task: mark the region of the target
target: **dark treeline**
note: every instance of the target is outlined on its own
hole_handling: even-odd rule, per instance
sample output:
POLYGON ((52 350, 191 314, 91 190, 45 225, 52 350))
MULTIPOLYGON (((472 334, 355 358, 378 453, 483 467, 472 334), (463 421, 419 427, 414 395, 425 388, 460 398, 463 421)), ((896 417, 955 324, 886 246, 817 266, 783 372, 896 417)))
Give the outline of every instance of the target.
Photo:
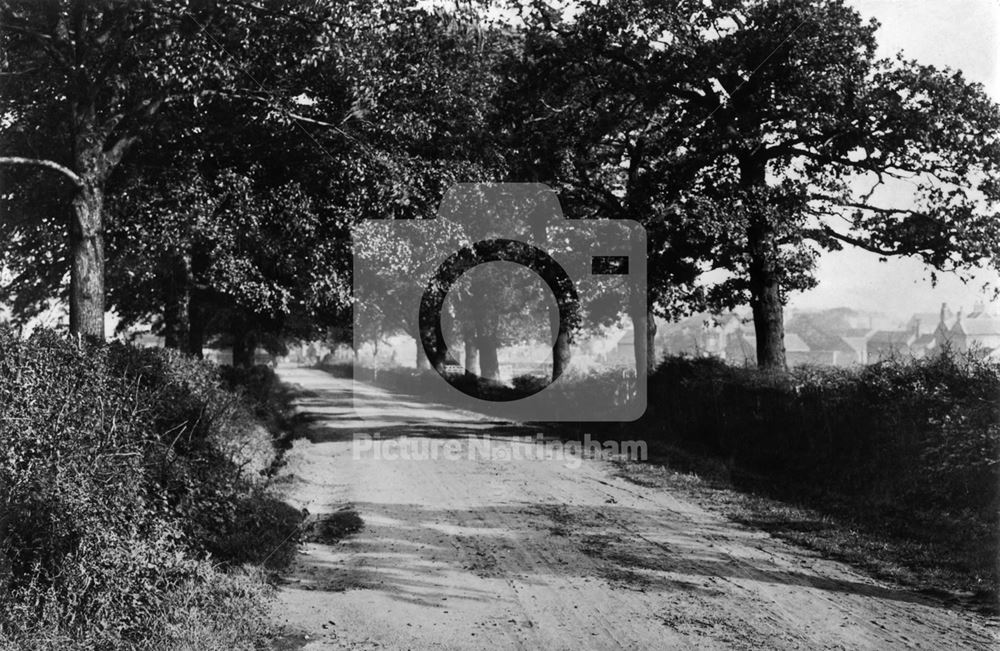
MULTIPOLYGON (((209 340, 233 346, 236 364, 246 364, 258 344, 277 350, 288 337, 348 338, 351 302, 351 225, 364 218, 432 218, 446 188, 459 181, 537 181, 556 188, 569 218, 636 218, 649 231, 649 313, 663 316, 748 303, 753 308, 758 364, 772 369, 784 366, 782 307, 790 292, 812 286, 819 253, 849 244, 883 255, 911 255, 940 270, 966 270, 995 261, 999 234, 992 212, 998 195, 1000 112, 982 89, 953 71, 876 56, 875 26, 839 0, 586 2, 572 16, 537 3, 458 3, 438 8, 408 1, 109 2, 6 0, 1 4, 0 168, 3 176, 0 264, 4 274, 1 297, 25 321, 57 296, 69 303, 71 331, 103 338, 106 308, 123 316, 122 327, 151 322, 169 345, 198 355, 209 340), (903 180, 916 185, 915 202, 880 204, 869 190, 903 180), (724 270, 723 280, 703 286, 699 277, 712 268, 724 270)), ((382 332, 413 330, 413 325, 396 318, 381 325, 382 332)))

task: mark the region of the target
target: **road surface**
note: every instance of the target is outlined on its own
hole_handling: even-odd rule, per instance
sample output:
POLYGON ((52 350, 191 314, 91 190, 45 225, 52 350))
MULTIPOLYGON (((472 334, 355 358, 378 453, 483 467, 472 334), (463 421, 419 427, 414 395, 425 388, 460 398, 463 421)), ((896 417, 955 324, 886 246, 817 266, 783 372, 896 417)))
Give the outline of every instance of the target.
POLYGON ((297 440, 277 481, 287 501, 320 519, 354 510, 364 520, 362 531, 329 545, 321 536, 305 544, 279 589, 274 616, 285 632, 275 648, 334 649, 762 649, 999 649, 996 623, 881 583, 840 564, 728 520, 668 492, 643 488, 615 476, 609 460, 545 459, 530 431, 501 426, 477 415, 424 405, 360 383, 358 411, 352 400, 352 381, 305 368, 282 368, 281 379, 302 389, 297 406, 311 421, 306 438, 297 440), (406 449, 411 459, 386 459, 406 449), (380 443, 354 437, 380 434, 380 443))

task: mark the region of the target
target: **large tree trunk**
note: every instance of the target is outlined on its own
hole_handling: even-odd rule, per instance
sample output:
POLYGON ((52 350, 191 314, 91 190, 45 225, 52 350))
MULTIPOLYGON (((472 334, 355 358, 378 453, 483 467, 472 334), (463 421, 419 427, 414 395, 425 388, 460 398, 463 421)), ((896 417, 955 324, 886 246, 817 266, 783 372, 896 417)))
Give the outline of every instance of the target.
POLYGON ((90 183, 84 188, 80 189, 73 201, 73 217, 70 230, 70 242, 71 264, 69 310, 70 332, 104 341, 105 283, 105 263, 103 223, 103 191, 90 183))
POLYGON ((167 280, 164 289, 164 332, 165 346, 188 352, 190 341, 189 333, 190 321, 189 314, 190 302, 190 288, 188 263, 186 257, 180 254, 174 254, 168 259, 167 280))
POLYGON ((556 333, 552 350, 553 363, 552 374, 552 381, 555 381, 566 369, 571 359, 570 334, 567 330, 563 330, 556 333))
POLYGON ((479 377, 488 380, 497 380, 499 376, 499 366, 498 355, 499 339, 498 334, 500 317, 496 310, 496 306, 490 303, 489 297, 492 296, 491 286, 487 279, 480 277, 475 278, 471 286, 471 293, 473 320, 473 326, 476 333, 476 345, 479 355, 479 377))
POLYGON ((466 374, 478 375, 479 371, 479 353, 476 341, 476 335, 474 329, 470 327, 463 331, 463 340, 465 349, 464 354, 464 365, 466 374))
POLYGON ((207 275, 211 262, 205 243, 199 242, 192 246, 187 257, 188 263, 190 288, 188 313, 189 325, 187 351, 201 360, 205 356, 203 352, 208 334, 208 330, 213 314, 212 310, 218 311, 222 309, 215 294, 208 287, 207 275))
POLYGON ((423 345, 422 341, 418 339, 416 346, 416 368, 419 370, 428 370, 432 367, 423 345))
POLYGON ((552 352, 552 358, 553 362, 551 380, 553 382, 557 380, 566 369, 571 359, 570 334, 568 330, 560 330, 561 324, 558 308, 550 312, 550 335, 553 341, 552 352))
POLYGON ((635 366, 636 373, 648 373, 655 369, 656 358, 653 349, 653 341, 656 332, 656 328, 653 310, 647 294, 633 291, 629 308, 633 331, 633 343, 635 366))
POLYGON ((637 373, 644 370, 647 374, 652 373, 656 368, 659 362, 659 358, 656 353, 655 348, 655 338, 657 331, 657 327, 655 319, 655 313, 652 307, 648 307, 646 317, 645 340, 646 344, 645 349, 645 360, 640 359, 640 356, 637 350, 636 357, 636 367, 637 373))
POLYGON ((205 342, 208 318, 207 307, 196 289, 195 290, 189 293, 189 301, 188 314, 189 320, 187 352, 202 360, 204 356, 203 350, 205 342))
POLYGON ((766 187, 766 170, 764 162, 753 157, 741 161, 741 187, 747 192, 749 216, 748 232, 750 301, 753 315, 756 338, 756 354, 758 367, 768 371, 784 370, 786 365, 780 280, 777 264, 778 256, 775 227, 765 212, 765 207, 758 204, 757 191, 766 187))
POLYGON ((413 333, 416 341, 416 369, 419 371, 429 370, 432 366, 431 360, 429 359, 423 344, 419 323, 418 323, 413 333))
POLYGON ((756 355, 758 368, 769 370, 783 370, 786 366, 783 323, 783 307, 781 299, 780 282, 776 267, 776 255, 773 228, 762 219, 754 218, 749 229, 750 258, 749 277, 752 310, 756 337, 756 355))
POLYGON ((233 354, 233 367, 250 368, 253 364, 253 360, 255 344, 251 339, 249 329, 241 323, 237 323, 232 329, 233 342, 232 346, 233 354))
POLYGON ((497 380, 499 377, 498 342, 497 337, 491 334, 486 334, 478 338, 477 343, 479 354, 480 377, 489 380, 497 380))

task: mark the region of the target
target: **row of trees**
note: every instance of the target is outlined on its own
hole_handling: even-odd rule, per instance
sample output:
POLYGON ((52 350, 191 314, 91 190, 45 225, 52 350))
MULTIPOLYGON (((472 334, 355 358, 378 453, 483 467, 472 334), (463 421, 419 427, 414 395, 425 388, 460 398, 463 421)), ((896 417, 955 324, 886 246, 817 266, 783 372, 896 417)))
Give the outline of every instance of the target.
MULTIPOLYGON (((257 343, 346 330, 351 308, 351 224, 365 218, 431 218, 445 190, 457 181, 540 181, 558 189, 564 210, 572 218, 636 219, 648 229, 649 315, 751 304, 760 366, 784 366, 782 307, 789 292, 811 286, 817 255, 848 243, 884 256, 909 254, 938 269, 959 270, 1000 263, 997 217, 1000 108, 958 73, 902 59, 876 59, 876 27, 839 0, 581 1, 569 12, 540 3, 499 6, 468 2, 441 9, 406 0, 192 2, 188 0, 114 2, 3 0, 0 4, 0 171, 3 182, 0 265, 11 278, 0 294, 25 319, 56 294, 68 299, 72 331, 103 338, 105 309, 114 308, 127 324, 154 320, 169 344, 198 354, 211 335, 229 337, 240 362, 257 343), (702 281, 710 269, 724 272, 716 283, 702 281)), ((384 328, 414 330, 397 318, 384 328)))

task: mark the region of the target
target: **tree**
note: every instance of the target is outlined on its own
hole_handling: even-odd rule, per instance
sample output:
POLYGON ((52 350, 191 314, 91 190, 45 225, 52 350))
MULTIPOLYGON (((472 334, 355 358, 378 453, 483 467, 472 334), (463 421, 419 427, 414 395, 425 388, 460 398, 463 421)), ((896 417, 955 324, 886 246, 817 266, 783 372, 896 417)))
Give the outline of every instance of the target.
MULTIPOLYGON (((504 176, 504 162, 496 147, 487 120, 500 79, 497 61, 515 43, 509 30, 498 28, 483 17, 473 2, 453 10, 418 6, 415 2, 382 3, 375 24, 346 37, 342 44, 344 72, 350 81, 357 111, 363 116, 353 133, 361 144, 361 155, 353 160, 347 173, 353 180, 349 211, 359 219, 390 219, 403 220, 436 218, 444 192, 455 183, 498 180, 504 176)), ((370 240, 356 247, 365 264, 384 265, 380 293, 395 296, 419 296, 423 289, 415 280, 432 252, 464 244, 460 225, 452 225, 442 239, 424 242, 427 251, 401 250, 386 242, 370 240)), ((415 311, 404 310, 398 300, 381 311, 366 314, 370 334, 406 332, 416 339, 416 366, 427 368, 415 311)))
POLYGON ((327 328, 341 324, 349 304, 349 257, 344 216, 323 207, 320 195, 306 192, 301 181, 279 179, 255 166, 239 171, 227 168, 210 175, 195 171, 174 176, 161 169, 156 179, 138 175, 133 186, 121 189, 110 216, 109 241, 118 263, 109 275, 109 300, 122 317, 121 325, 154 321, 166 339, 166 344, 200 356, 208 336, 220 334, 234 345, 234 364, 246 364, 257 342, 279 353, 283 338, 324 336, 327 328))
MULTIPOLYGON (((712 253, 712 238, 694 216, 676 210, 677 183, 667 168, 681 139, 680 115, 663 94, 651 88, 645 74, 605 54, 609 19, 580 16, 592 24, 557 25, 559 15, 544 9, 527 16, 527 33, 522 53, 507 62, 508 84, 497 109, 497 130, 502 132, 514 177, 544 182, 558 189, 566 215, 574 219, 629 219, 641 222, 647 231, 648 295, 633 297, 629 310, 634 325, 646 322, 646 359, 637 359, 637 367, 652 370, 656 360, 652 353, 656 316, 669 316, 706 302, 695 283, 712 253)), ((643 349, 637 345, 637 357, 643 349)))
MULTIPOLYGON (((199 355, 208 336, 220 334, 248 356, 259 342, 280 353, 282 339, 325 336, 327 329, 343 324, 350 301, 350 253, 346 204, 349 190, 341 172, 358 153, 354 144, 332 129, 267 115, 266 105, 253 98, 238 101, 243 110, 233 116, 234 98, 210 96, 196 106, 169 115, 144 139, 143 156, 127 161, 113 189, 116 198, 109 215, 109 249, 119 262, 109 272, 109 300, 122 317, 121 327, 152 321, 167 343, 199 355)), ((337 107, 329 98, 344 94, 334 75, 327 72, 324 112, 346 115, 346 99, 337 107)))
MULTIPOLYGON (((618 148, 607 146, 598 168, 604 173, 624 166, 632 183, 649 183, 649 206, 662 208, 656 219, 681 220, 666 229, 670 248, 693 247, 682 239, 695 234, 691 261, 726 269, 730 277, 694 298, 722 303, 748 302, 753 309, 758 365, 771 369, 784 367, 782 310, 788 291, 813 285, 812 271, 819 252, 851 244, 882 255, 913 255, 938 270, 961 270, 999 261, 1000 239, 996 210, 1000 187, 995 178, 1000 160, 1000 111, 978 85, 966 82, 961 74, 902 59, 875 59, 875 21, 867 23, 840 0, 733 1, 714 4, 617 0, 607 3, 585 3, 578 15, 565 19, 545 5, 535 10, 529 28, 551 44, 543 64, 551 68, 553 59, 577 81, 571 93, 588 96, 600 136, 625 137, 618 148), (903 200, 879 189, 898 181, 914 184, 916 190, 903 200), (645 159, 634 154, 659 136, 656 155, 645 159), (628 79, 628 87, 613 83, 616 74, 628 79), (589 82, 580 71, 596 72, 589 82)), ((566 108, 565 120, 572 120, 581 103, 542 104, 538 119, 551 119, 566 108)), ((628 195, 622 185, 591 184, 610 202, 628 195)), ((591 137, 581 139, 587 152, 605 141, 591 137)), ((581 164, 572 148, 562 148, 571 164, 581 164)))
MULTIPOLYGON (((514 344, 538 344, 546 341, 550 333, 549 314, 557 308, 542 280, 524 267, 510 263, 496 263, 477 267, 461 278, 449 293, 446 305, 445 326, 464 346, 466 370, 488 380, 496 380, 499 376, 499 349, 514 344)), ((552 373, 562 373, 555 366, 552 373)), ((553 363, 558 365, 559 359, 555 356, 553 363)))
MULTIPOLYGON (((120 165, 164 112, 211 95, 250 98, 272 113, 287 86, 289 66, 300 64, 301 46, 311 47, 315 35, 326 28, 330 13, 320 6, 307 15, 292 3, 189 4, 185 1, 89 2, 82 0, 48 0, 44 2, 9 0, 0 5, 0 42, 3 52, 4 91, 0 97, 0 145, 9 155, 0 157, 1 166, 29 166, 63 180, 54 193, 69 198, 68 255, 53 255, 47 268, 50 282, 61 263, 69 268, 70 330, 103 339, 105 303, 105 231, 108 185, 120 165)), ((52 213, 38 214, 39 206, 25 203, 24 189, 35 183, 52 183, 35 174, 15 173, 7 177, 15 188, 15 197, 7 206, 8 247, 38 240, 33 234, 25 234, 41 221, 51 234, 52 213), (8 216, 23 208, 24 218, 8 216)), ((22 288, 30 285, 29 274, 20 274, 22 288)))

